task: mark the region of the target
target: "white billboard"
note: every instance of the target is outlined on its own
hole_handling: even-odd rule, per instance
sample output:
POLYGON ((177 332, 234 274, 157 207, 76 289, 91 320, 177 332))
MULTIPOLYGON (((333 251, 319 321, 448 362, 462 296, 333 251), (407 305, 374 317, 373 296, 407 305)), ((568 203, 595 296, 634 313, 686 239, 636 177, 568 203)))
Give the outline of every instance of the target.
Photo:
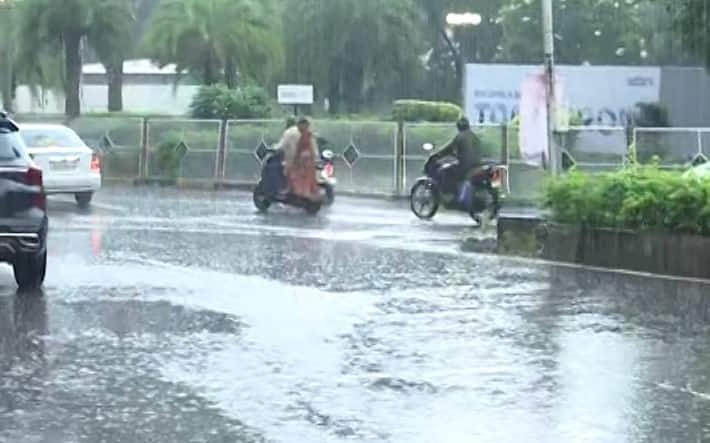
POLYGON ((314 103, 314 85, 279 85, 277 89, 277 99, 279 104, 286 105, 309 105, 314 103))
MULTIPOLYGON (((565 92, 565 107, 581 113, 585 125, 624 126, 627 118, 635 105, 640 102, 658 102, 660 98, 660 85, 661 71, 659 67, 591 66, 570 66, 562 65, 557 67, 557 75, 564 84, 565 92)), ((523 81, 531 74, 542 72, 543 67, 531 65, 482 64, 467 64, 464 91, 464 102, 466 113, 472 121, 483 121, 489 123, 500 123, 509 121, 511 117, 519 114, 519 106, 523 81)))

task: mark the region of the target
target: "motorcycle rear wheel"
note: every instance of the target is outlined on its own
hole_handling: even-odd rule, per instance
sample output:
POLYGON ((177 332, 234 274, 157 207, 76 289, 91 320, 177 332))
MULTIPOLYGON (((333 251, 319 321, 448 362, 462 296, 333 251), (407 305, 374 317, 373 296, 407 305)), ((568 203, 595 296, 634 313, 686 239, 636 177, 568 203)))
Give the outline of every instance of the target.
POLYGON ((495 220, 498 216, 500 209, 500 191, 494 188, 490 188, 485 191, 485 203, 481 203, 481 205, 472 204, 469 214, 474 221, 480 226, 482 226, 492 220, 495 220))
POLYGON ((413 213, 419 218, 423 220, 430 220, 437 214, 440 204, 440 196, 434 183, 430 180, 426 179, 421 179, 413 187, 410 196, 410 207, 413 213))

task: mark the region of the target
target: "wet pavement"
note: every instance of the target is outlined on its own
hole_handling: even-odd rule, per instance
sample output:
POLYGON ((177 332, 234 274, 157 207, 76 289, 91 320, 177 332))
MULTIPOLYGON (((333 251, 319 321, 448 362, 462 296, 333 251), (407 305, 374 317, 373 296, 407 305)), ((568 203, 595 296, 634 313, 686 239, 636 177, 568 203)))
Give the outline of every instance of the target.
POLYGON ((710 287, 699 284, 557 268, 531 262, 459 253, 458 244, 468 219, 448 214, 430 225, 413 219, 405 204, 340 198, 335 207, 313 218, 291 209, 277 209, 267 216, 254 214, 248 194, 120 188, 103 191, 90 212, 82 213, 68 200, 51 200, 50 268, 43 293, 17 295, 9 268, 0 268, 0 441, 5 442, 487 442, 692 442, 710 440, 710 302, 710 287))

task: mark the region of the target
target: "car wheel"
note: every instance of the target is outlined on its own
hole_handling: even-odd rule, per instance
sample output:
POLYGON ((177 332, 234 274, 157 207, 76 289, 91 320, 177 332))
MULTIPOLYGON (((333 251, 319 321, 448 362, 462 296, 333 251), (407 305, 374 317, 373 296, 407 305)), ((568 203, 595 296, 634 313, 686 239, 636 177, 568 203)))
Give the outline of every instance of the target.
POLYGON ((30 289, 39 288, 43 283, 46 275, 47 251, 36 255, 19 255, 13 264, 14 276, 18 286, 22 289, 30 289))
POLYGON ((90 204, 93 197, 93 193, 91 192, 85 192, 81 193, 76 193, 75 198, 77 203, 80 208, 87 208, 90 204))

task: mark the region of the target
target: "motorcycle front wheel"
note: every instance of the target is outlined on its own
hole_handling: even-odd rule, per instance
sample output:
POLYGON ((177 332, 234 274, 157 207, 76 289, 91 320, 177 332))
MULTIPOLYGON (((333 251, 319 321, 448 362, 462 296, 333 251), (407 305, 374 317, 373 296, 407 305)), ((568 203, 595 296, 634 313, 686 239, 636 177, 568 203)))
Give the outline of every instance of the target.
POLYGON ((413 213, 419 218, 423 220, 431 220, 436 214, 439 208, 440 202, 440 196, 435 184, 430 179, 421 179, 413 186, 410 196, 410 206, 413 213))

